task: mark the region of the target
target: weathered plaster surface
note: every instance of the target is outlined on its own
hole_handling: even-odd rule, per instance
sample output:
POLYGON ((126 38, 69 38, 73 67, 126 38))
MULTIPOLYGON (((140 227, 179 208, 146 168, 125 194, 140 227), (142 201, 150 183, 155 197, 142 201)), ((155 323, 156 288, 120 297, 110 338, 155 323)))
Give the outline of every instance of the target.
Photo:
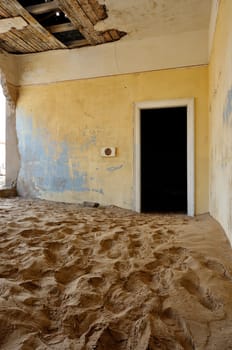
MULTIPOLYGON (((19 169, 19 165, 20 161, 19 156, 16 131, 16 108, 18 93, 18 88, 11 84, 9 81, 12 73, 11 70, 12 67, 10 63, 6 65, 5 59, 8 55, 0 55, 0 68, 1 84, 3 88, 4 93, 6 97, 6 185, 9 186, 16 183, 19 169), (3 56, 5 60, 1 60, 3 56)), ((8 62, 11 62, 10 57, 8 62)))
POLYGON ((18 140, 16 130, 16 114, 15 105, 11 103, 7 102, 6 111, 6 185, 9 186, 15 185, 17 183, 17 179, 20 165, 20 159, 18 147, 18 140))
POLYGON ((218 11, 220 0, 212 0, 211 8, 211 12, 209 26, 209 35, 208 40, 209 58, 210 58, 212 48, 216 26, 217 21, 218 11))
POLYGON ((210 212, 222 225, 232 243, 232 20, 232 0, 221 0, 220 3, 216 29, 209 69, 209 92, 210 114, 210 206, 210 212))
POLYGON ((0 53, 0 68, 4 70, 8 82, 16 86, 36 84, 52 83, 62 81, 108 76, 131 73, 200 65, 208 63, 208 32, 211 0, 183 0, 173 1, 161 0, 157 1, 151 0, 140 1, 140 0, 119 1, 105 0, 108 11, 108 18, 97 25, 101 29, 115 27, 126 30, 127 35, 117 42, 91 47, 86 47, 70 50, 58 50, 41 53, 22 55, 11 55, 0 53))
POLYGON ((134 103, 144 101, 194 97, 196 112, 195 126, 196 130, 196 172, 195 176, 196 184, 196 213, 208 212, 208 117, 207 113, 208 99, 208 67, 197 67, 140 73, 43 85, 21 87, 19 95, 17 110, 17 130, 19 141, 19 148, 21 159, 21 167, 18 180, 18 189, 20 194, 55 200, 81 202, 85 200, 117 205, 127 208, 134 208, 133 174, 134 126, 134 103), (117 156, 110 158, 101 157, 101 147, 117 147, 117 156))
POLYGON ((138 72, 182 67, 199 65, 208 63, 208 29, 202 29, 202 30, 168 34, 164 36, 156 37, 149 37, 142 39, 135 39, 128 41, 123 38, 119 41, 112 43, 91 47, 69 50, 61 50, 42 53, 13 56, 18 67, 18 84, 23 85, 40 84, 71 80, 91 78, 138 72))
POLYGON ((210 15, 211 0, 168 0, 142 0, 102 0, 107 8, 108 16, 106 20, 98 22, 96 26, 96 30, 105 30, 114 27, 124 31, 128 34, 117 42, 97 46, 68 50, 61 50, 37 54, 21 55, 14 56, 15 62, 18 66, 18 85, 39 84, 70 80, 107 76, 180 67, 208 64, 208 34, 210 15))
POLYGON ((170 0, 116 0, 101 0, 106 6, 108 14, 108 17, 103 21, 98 22, 95 28, 99 30, 106 30, 113 27, 119 28, 128 33, 124 40, 128 41, 131 39, 143 39, 149 37, 165 36, 171 33, 190 32, 197 30, 208 29, 210 14, 211 0, 180 0, 176 1, 170 0))
POLYGON ((19 78, 18 73, 18 66, 14 55, 11 55, 6 53, 0 52, 0 69, 4 74, 5 78, 8 83, 13 85, 16 86, 18 85, 19 78))
POLYGON ((78 141, 74 144, 65 140, 61 141, 52 139, 47 128, 39 125, 35 128, 33 126, 33 118, 24 114, 22 110, 18 110, 17 117, 17 129, 19 137, 19 149, 22 156, 22 164, 18 184, 24 194, 35 196, 40 196, 48 192, 55 192, 62 193, 67 191, 84 192, 92 191, 102 193, 101 189, 97 190, 89 187, 87 180, 87 168, 85 171, 81 170, 80 158, 71 156, 73 152, 80 155, 87 151, 95 142, 94 138, 86 139, 85 143, 80 144, 78 141))

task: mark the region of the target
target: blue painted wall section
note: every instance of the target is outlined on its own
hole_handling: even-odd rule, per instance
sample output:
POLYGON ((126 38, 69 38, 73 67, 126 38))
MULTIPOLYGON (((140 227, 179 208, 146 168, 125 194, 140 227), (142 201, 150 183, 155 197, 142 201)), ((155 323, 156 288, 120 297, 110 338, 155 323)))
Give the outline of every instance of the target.
POLYGON ((230 120, 232 115, 232 88, 231 86, 230 90, 228 90, 225 104, 223 112, 223 119, 225 123, 229 123, 230 120))
MULTIPOLYGON (((91 191, 103 193, 103 189, 90 189, 87 185, 87 172, 78 169, 78 159, 72 160, 72 171, 70 171, 70 153, 72 146, 65 141, 59 142, 59 145, 56 141, 52 140, 47 130, 44 128, 33 127, 33 122, 31 117, 24 115, 23 111, 17 111, 17 130, 19 142, 19 149, 21 160, 21 166, 18 179, 18 185, 20 194, 36 197, 39 197, 44 191, 49 192, 63 192, 67 191, 84 192, 91 191)), ((93 139, 88 142, 96 142, 93 139)))

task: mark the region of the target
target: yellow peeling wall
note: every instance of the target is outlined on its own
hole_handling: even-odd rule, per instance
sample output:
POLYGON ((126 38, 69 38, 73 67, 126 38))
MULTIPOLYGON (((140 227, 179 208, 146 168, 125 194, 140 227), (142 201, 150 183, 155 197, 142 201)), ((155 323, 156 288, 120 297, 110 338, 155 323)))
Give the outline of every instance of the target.
POLYGON ((30 195, 53 200, 70 201, 96 201, 102 204, 112 204, 128 208, 134 209, 133 164, 134 136, 133 132, 134 122, 134 103, 144 101, 195 97, 195 149, 196 153, 195 160, 196 172, 195 176, 196 186, 196 213, 208 212, 208 70, 206 66, 197 67, 156 71, 91 79, 55 83, 47 85, 25 86, 20 88, 17 110, 17 128, 21 161, 21 167, 18 180, 18 189, 22 195, 30 195), (101 158, 100 149, 105 146, 112 146, 117 147, 117 158, 101 158))
POLYGON ((210 212, 222 225, 232 243, 232 0, 221 0, 219 10, 213 48, 210 60, 209 71, 209 86, 210 134, 210 212))

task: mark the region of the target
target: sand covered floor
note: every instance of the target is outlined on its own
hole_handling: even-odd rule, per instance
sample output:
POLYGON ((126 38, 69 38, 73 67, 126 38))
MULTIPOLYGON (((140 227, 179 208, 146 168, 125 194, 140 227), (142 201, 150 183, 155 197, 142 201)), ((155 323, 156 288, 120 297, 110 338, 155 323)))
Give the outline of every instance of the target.
POLYGON ((153 350, 162 349, 175 350, 186 349, 223 350, 232 349, 232 251, 219 225, 208 215, 191 218, 180 215, 151 215, 139 214, 115 207, 97 208, 82 208, 76 205, 14 198, 16 199, 0 199, 0 349, 12 350, 19 349, 29 350, 34 349, 115 350, 153 350))

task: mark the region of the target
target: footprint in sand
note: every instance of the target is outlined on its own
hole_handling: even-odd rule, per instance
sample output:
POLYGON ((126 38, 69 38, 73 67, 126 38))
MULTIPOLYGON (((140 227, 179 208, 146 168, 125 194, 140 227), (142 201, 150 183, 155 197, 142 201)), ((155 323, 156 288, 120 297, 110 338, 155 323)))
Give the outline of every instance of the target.
POLYGON ((90 277, 88 280, 88 282, 92 287, 96 288, 100 287, 105 283, 105 279, 102 277, 96 276, 92 276, 94 277, 90 277))
POLYGON ((0 265, 0 278, 15 278, 18 272, 18 267, 13 264, 14 265, 10 264, 6 264, 4 265, 0 265))
POLYGON ((132 268, 132 264, 128 261, 118 261, 114 263, 114 269, 119 272, 123 273, 124 271, 124 273, 128 271, 132 268))
POLYGON ((20 286, 32 292, 36 290, 41 289, 41 286, 39 284, 32 280, 27 280, 29 281, 25 281, 21 283, 20 282, 20 286))
POLYGON ((150 262, 145 264, 144 267, 145 269, 154 271, 158 268, 156 267, 160 267, 160 264, 158 260, 154 260, 150 262))
POLYGON ((24 279, 36 279, 40 278, 47 272, 46 263, 43 259, 38 259, 37 261, 36 257, 34 260, 29 263, 26 267, 20 270, 19 268, 19 273, 23 278, 24 279))
POLYGON ((101 248, 99 252, 102 253, 100 252, 105 252, 109 250, 113 246, 113 242, 114 243, 112 239, 104 239, 100 241, 100 244, 101 248))
POLYGON ((161 315, 161 319, 167 326, 170 330, 170 331, 175 334, 175 338, 181 345, 185 350, 195 350, 196 348, 190 331, 188 328, 186 323, 183 318, 182 318, 178 315, 176 311, 171 308, 168 308, 163 311, 161 315))
POLYGON ((119 350, 126 349, 127 337, 122 331, 118 331, 118 329, 117 328, 113 329, 109 326, 108 327, 102 330, 97 341, 94 345, 93 345, 88 349, 95 350, 106 350, 110 349, 119 350), (107 347, 104 345, 107 344, 107 347))
POLYGON ((102 300, 102 296, 100 294, 93 292, 82 292, 77 300, 77 302, 78 306, 86 309, 92 307, 97 307, 95 306, 101 304, 102 300))
POLYGON ((22 237, 31 239, 32 238, 35 236, 40 236, 40 237, 46 234, 47 233, 43 230, 35 229, 28 229, 24 230, 18 233, 22 236, 22 237))
POLYGON ((166 231, 162 229, 159 229, 155 231, 152 235, 153 242, 158 245, 159 244, 161 244, 168 241, 169 239, 166 234, 166 231))
POLYGON ((198 276, 192 271, 181 278, 180 282, 181 286, 185 288, 189 294, 195 296, 199 303, 206 308, 211 311, 212 311, 216 310, 222 306, 222 305, 212 294, 209 289, 204 290, 200 285, 200 282, 198 276))
POLYGON ((231 274, 224 265, 216 260, 212 259, 206 259, 203 263, 203 265, 207 267, 209 270, 213 270, 214 271, 222 277, 227 280, 232 281, 232 276, 231 274))
POLYGON ((88 265, 78 258, 70 264, 67 265, 55 271, 55 278, 57 282, 62 284, 66 284, 70 282, 84 274, 89 273, 93 265, 89 264, 88 265))
POLYGON ((43 250, 43 254, 48 263, 53 264, 55 264, 57 260, 57 256, 56 255, 51 249, 46 248, 44 249, 43 250))
POLYGON ((149 289, 149 287, 152 286, 153 282, 153 274, 149 272, 143 271, 136 271, 138 272, 133 272, 128 276, 126 281, 124 285, 125 290, 129 292, 132 292, 137 291, 141 289, 141 287, 147 287, 148 291, 149 289))
POLYGON ((181 324, 176 322, 176 320, 172 320, 172 324, 168 323, 166 325, 166 315, 162 315, 161 320, 158 315, 153 316, 153 315, 148 314, 140 318, 134 322, 129 339, 127 345, 126 350, 151 350, 155 349, 176 350, 195 350, 195 346, 191 337, 188 331, 181 324))
POLYGON ((128 245, 128 253, 130 257, 136 257, 140 255, 141 249, 140 249, 142 246, 142 241, 141 243, 140 239, 130 239, 130 241, 128 245))

